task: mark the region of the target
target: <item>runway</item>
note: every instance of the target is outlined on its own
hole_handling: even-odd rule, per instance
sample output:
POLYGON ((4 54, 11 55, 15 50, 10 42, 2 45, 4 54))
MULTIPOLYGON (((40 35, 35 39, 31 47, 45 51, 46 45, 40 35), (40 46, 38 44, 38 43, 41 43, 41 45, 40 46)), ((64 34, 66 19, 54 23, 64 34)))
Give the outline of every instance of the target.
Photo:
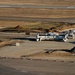
POLYGON ((1 63, 0 68, 0 75, 75 75, 75 63, 65 62, 61 62, 57 61, 59 62, 47 61, 41 61, 29 60, 15 59, 0 59, 0 65, 1 63))
POLYGON ((40 18, 28 17, 16 17, 8 16, 10 17, 4 16, 0 16, 0 20, 15 21, 36 21, 49 22, 62 22, 75 23, 75 18, 40 18))
POLYGON ((39 8, 44 9, 42 8, 49 9, 75 9, 75 6, 55 6, 43 5, 36 5, 24 4, 0 4, 0 8, 39 8))
MULTIPOLYGON (((0 16, 0 20, 4 20, 13 21, 13 20, 16 21, 42 21, 46 22, 44 21, 55 22, 64 22, 75 23, 75 18, 41 18, 27 17, 18 17, 8 16, 10 17, 6 16, 0 16)), ((65 9, 74 10, 75 8, 75 6, 56 6, 42 5, 37 5, 23 4, 0 4, 0 8, 34 8, 39 9, 37 8, 42 9, 65 9)))

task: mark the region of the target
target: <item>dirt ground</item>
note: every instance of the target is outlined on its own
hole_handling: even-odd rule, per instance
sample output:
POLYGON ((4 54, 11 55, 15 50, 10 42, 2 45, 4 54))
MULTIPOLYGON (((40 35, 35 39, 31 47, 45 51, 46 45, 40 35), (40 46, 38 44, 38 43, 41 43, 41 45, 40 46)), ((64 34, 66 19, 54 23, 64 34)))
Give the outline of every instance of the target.
POLYGON ((75 5, 75 1, 73 0, 1 0, 0 3, 1 4, 32 4, 41 5, 45 5, 58 6, 74 6, 75 5))
MULTIPOLYGON (((71 43, 70 42, 70 41, 69 41, 65 43, 66 42, 62 42, 48 41, 43 41, 39 42, 33 41, 25 41, 25 42, 20 44, 20 46, 7 46, 0 49, 0 56, 5 57, 20 57, 26 55, 28 55, 40 52, 42 51, 42 52, 48 49, 70 49, 75 46, 75 44, 71 43)), ((73 41, 71 41, 71 42, 72 42, 73 41)))
POLYGON ((23 59, 24 58, 36 60, 54 60, 67 61, 75 61, 75 55, 72 55, 71 53, 63 51, 55 51, 57 52, 49 53, 38 53, 27 56, 24 57, 23 55, 23 59))
POLYGON ((37 8, 39 9, 31 8, 0 8, 0 16, 2 16, 7 17, 5 16, 13 18, 11 17, 29 17, 42 18, 75 18, 75 10, 73 9, 68 10, 70 9, 43 9, 37 8))
MULTIPOLYGON (((75 10, 73 9, 44 9, 36 8, 38 9, 32 8, 0 8, 0 17, 4 18, 8 18, 9 17, 10 18, 15 17, 19 18, 18 17, 24 18, 25 17, 30 17, 33 18, 31 17, 36 18, 75 18, 75 10)), ((35 0, 1 0, 0 3, 1 4, 31 4, 40 5, 38 4, 42 5, 43 3, 43 5, 58 6, 74 6, 75 5, 75 1, 73 0, 63 0, 65 1, 59 0, 46 0, 48 1, 44 0, 37 0, 39 1, 35 0)), ((26 21, 28 22, 24 21, 18 21, 14 20, 16 21, 10 20, 12 21, 6 20, 0 20, 0 26, 4 27, 4 26, 8 27, 6 26, 10 27, 11 26, 16 26, 21 25, 26 28, 30 28, 34 27, 34 28, 38 27, 43 28, 41 27, 48 28, 52 27, 52 24, 50 23, 42 23, 41 21, 37 22, 34 22, 34 19, 33 22, 30 22, 26 21)))
POLYGON ((10 28, 8 27, 13 28, 14 26, 14 28, 18 26, 20 27, 18 28, 20 31, 21 28, 25 30, 29 29, 29 30, 33 31, 31 30, 35 31, 33 30, 37 31, 37 30, 41 31, 45 31, 47 29, 51 31, 55 31, 56 30, 60 31, 68 29, 75 29, 75 23, 71 23, 57 22, 47 22, 35 21, 36 22, 30 21, 4 21, 0 20, 0 29, 5 28, 10 28))
MULTIPOLYGON (((5 57, 21 57, 21 56, 30 54, 38 52, 43 51, 46 49, 59 49, 57 48, 61 49, 59 48, 64 49, 62 48, 70 49, 75 46, 75 45, 74 41, 75 43, 74 39, 73 41, 65 43, 62 42, 50 41, 37 42, 31 41, 25 41, 22 45, 18 47, 14 46, 7 46, 0 49, 0 56, 5 57)), ((0 17, 11 17, 9 18, 16 17, 26 17, 41 18, 75 18, 75 10, 73 9, 43 9, 37 8, 39 9, 31 8, 0 8, 0 17)), ((4 0, 1 0, 0 3, 1 4, 30 4, 39 5, 43 5, 58 6, 73 6, 75 5, 75 1, 73 0, 63 0, 65 1, 61 0, 6 0, 8 1, 4 0)), ((48 25, 51 23, 42 23, 41 21, 39 22, 33 22, 35 21, 31 22, 19 21, 14 20, 16 21, 11 20, 13 21, 5 20, 0 20, 0 25, 3 26, 14 26, 21 25, 25 26, 26 25, 28 27, 33 27, 33 26, 35 27, 39 25, 40 26, 41 24, 41 27, 45 27, 45 29, 47 25, 49 29, 50 26, 48 25)))

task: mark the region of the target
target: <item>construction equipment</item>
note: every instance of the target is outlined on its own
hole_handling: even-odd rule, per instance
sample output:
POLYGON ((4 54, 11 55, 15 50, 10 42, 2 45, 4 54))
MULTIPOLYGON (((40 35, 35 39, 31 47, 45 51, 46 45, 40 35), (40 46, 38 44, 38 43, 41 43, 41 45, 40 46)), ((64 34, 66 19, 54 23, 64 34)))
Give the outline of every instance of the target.
POLYGON ((37 34, 36 39, 36 41, 47 40, 58 40, 56 41, 63 40, 65 43, 68 39, 67 40, 68 34, 64 35, 60 35, 56 33, 47 33, 43 35, 37 34))
POLYGON ((37 34, 36 39, 36 41, 47 40, 55 40, 60 41, 61 40, 65 42, 69 40, 68 39, 72 38, 73 40, 75 38, 73 30, 68 30, 70 31, 64 31, 60 33, 53 32, 45 33, 44 35, 40 34, 37 34))

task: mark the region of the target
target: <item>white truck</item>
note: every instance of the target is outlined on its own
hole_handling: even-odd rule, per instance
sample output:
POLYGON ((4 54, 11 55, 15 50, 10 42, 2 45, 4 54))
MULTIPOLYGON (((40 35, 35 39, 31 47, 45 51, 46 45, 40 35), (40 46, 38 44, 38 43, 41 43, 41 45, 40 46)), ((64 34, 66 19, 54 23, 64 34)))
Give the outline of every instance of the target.
POLYGON ((43 35, 41 34, 37 34, 36 39, 36 41, 47 40, 59 40, 57 41, 61 40, 65 42, 69 39, 67 39, 68 35, 69 34, 64 35, 60 35, 57 33, 47 33, 43 35))

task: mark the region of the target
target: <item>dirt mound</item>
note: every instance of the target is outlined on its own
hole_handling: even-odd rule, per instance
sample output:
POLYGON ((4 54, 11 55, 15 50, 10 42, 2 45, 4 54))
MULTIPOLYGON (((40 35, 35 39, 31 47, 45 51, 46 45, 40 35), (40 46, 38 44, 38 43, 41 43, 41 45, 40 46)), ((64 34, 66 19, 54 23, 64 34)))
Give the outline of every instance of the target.
POLYGON ((18 25, 19 26, 12 27, 8 27, 1 29, 0 30, 2 32, 22 32, 26 31, 22 28, 24 27, 22 27, 18 25))
POLYGON ((73 28, 74 30, 75 26, 75 23, 58 23, 60 24, 55 27, 50 28, 51 31, 56 31, 56 30, 60 31, 68 29, 72 29, 73 28))
POLYGON ((67 56, 71 56, 71 53, 63 51, 56 51, 52 53, 50 53, 50 56, 64 56, 62 57, 67 56))
POLYGON ((64 51, 55 51, 51 53, 40 53, 42 52, 34 54, 26 56, 21 56, 24 57, 68 57, 72 56, 72 53, 64 51))

